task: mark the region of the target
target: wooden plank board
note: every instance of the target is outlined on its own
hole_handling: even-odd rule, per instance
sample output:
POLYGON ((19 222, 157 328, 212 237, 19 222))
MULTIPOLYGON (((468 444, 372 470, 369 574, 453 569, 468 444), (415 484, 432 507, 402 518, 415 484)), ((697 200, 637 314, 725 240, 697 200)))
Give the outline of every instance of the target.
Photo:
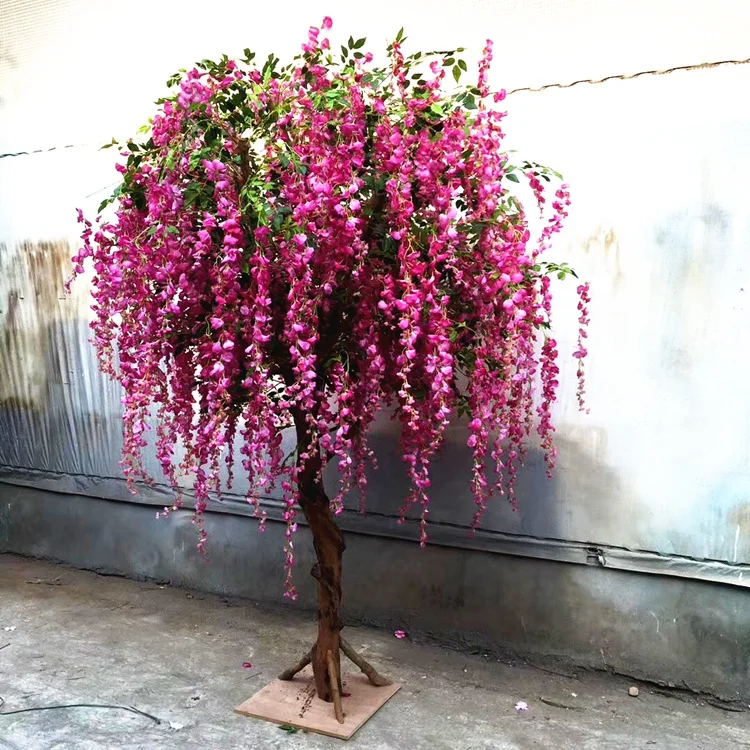
POLYGON ((342 698, 345 723, 341 724, 335 718, 333 704, 324 702, 317 698, 311 668, 307 667, 291 681, 275 681, 266 686, 235 709, 236 713, 347 740, 402 687, 399 682, 386 687, 373 687, 364 675, 345 675, 343 679, 344 693, 350 694, 342 698))

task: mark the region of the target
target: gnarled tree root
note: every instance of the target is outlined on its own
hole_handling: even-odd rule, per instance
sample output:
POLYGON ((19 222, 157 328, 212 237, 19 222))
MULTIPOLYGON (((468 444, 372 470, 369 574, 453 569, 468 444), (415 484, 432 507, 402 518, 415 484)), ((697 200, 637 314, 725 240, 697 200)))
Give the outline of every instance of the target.
POLYGON ((341 638, 340 645, 342 651, 366 676, 371 684, 377 687, 383 687, 391 685, 392 681, 386 677, 378 673, 375 668, 371 665, 359 654, 354 649, 347 641, 341 638))
MULTIPOLYGON (((383 687, 391 685, 392 681, 381 674, 359 654, 356 651, 347 641, 342 638, 340 640, 340 647, 345 656, 357 666, 368 679, 371 684, 377 687, 383 687)), ((278 679, 285 681, 290 681, 312 661, 315 646, 313 646, 297 663, 280 674, 278 679)))
POLYGON ((294 677, 298 673, 311 663, 314 650, 314 645, 313 648, 304 655, 296 664, 282 672, 277 679, 284 681, 291 681, 294 677))

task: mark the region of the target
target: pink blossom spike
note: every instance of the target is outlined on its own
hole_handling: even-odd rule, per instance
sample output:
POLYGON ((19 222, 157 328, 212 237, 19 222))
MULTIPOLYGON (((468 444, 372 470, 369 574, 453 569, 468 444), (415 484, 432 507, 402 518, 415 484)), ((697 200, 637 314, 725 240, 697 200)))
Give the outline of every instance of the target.
MULTIPOLYGON (((370 435, 383 406, 391 408, 400 434, 399 450, 407 479, 400 518, 426 546, 430 530, 431 467, 452 424, 462 431, 471 462, 472 529, 478 526, 494 496, 516 507, 516 480, 528 450, 542 450, 550 475, 556 463, 553 411, 560 385, 559 346, 552 327, 553 278, 573 273, 565 264, 546 262, 546 254, 568 215, 571 193, 556 173, 532 162, 514 163, 513 151, 505 147, 504 91, 490 89, 491 40, 485 44, 476 80, 454 88, 467 64, 452 53, 423 60, 409 52, 401 32, 388 48, 386 67, 378 66, 364 39, 350 39, 341 56, 330 54, 332 20, 326 16, 304 36, 300 54, 284 67, 272 56, 258 65, 248 50, 243 60, 204 61, 170 79, 170 95, 158 103, 146 136, 121 148, 116 191, 92 222, 78 210, 82 245, 72 260, 73 277, 92 271, 93 342, 102 371, 117 381, 122 393, 123 446, 122 470, 132 494, 152 479, 144 469, 143 449, 151 449, 174 498, 158 516, 169 516, 190 493, 198 551, 208 560, 205 512, 231 490, 235 468, 241 466, 259 527, 282 522, 284 595, 294 599, 295 540, 307 497, 332 490, 327 506, 333 520, 357 509, 365 513, 368 481, 376 463, 370 435), (527 209, 513 188, 526 180, 542 227, 533 237, 527 209), (262 498, 280 499, 268 521, 262 498), (289 428, 297 434, 289 453, 289 428)), ((577 400, 582 410, 589 352, 589 284, 578 285, 577 400)))

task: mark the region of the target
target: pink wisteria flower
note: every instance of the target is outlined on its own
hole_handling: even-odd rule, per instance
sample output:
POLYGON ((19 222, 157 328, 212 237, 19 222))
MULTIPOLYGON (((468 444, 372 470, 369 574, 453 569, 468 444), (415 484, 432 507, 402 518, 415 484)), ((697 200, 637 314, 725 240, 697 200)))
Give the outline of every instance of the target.
MULTIPOLYGON (((427 541, 431 466, 452 419, 465 419, 472 464, 469 480, 477 526, 493 494, 515 503, 515 480, 531 440, 538 440, 551 471, 555 458, 552 413, 559 383, 558 344, 548 333, 552 320, 552 276, 570 271, 542 259, 569 210, 569 189, 553 171, 530 162, 515 165, 504 145, 504 111, 492 107, 506 96, 490 87, 492 43, 488 40, 475 80, 453 88, 468 72, 459 52, 406 54, 402 32, 388 48, 389 64, 379 68, 360 40, 349 39, 339 56, 325 35, 333 24, 327 16, 320 27, 311 27, 300 55, 284 68, 273 55, 258 65, 249 49, 242 60, 205 61, 169 80, 173 93, 158 105, 146 141, 126 143, 113 210, 94 224, 81 213, 82 247, 73 260, 76 275, 93 267, 93 335, 102 368, 123 386, 124 472, 131 485, 147 478, 140 456, 155 426, 156 457, 180 507, 185 476, 189 477, 202 550, 206 541, 200 519, 211 497, 220 495, 223 464, 231 481, 236 449, 251 487, 247 497, 263 523, 260 500, 279 488, 286 531, 286 591, 291 597, 298 509, 328 501, 320 479, 327 464, 335 462, 340 482, 328 507, 341 514, 349 492, 358 490, 364 510, 368 466, 374 461, 367 435, 381 407, 390 407, 400 428, 400 451, 409 480, 401 515, 418 520, 422 545, 427 541), (544 228, 534 238, 517 185, 526 180, 544 228), (291 456, 283 454, 283 433, 294 428, 298 445, 291 456)), ((579 291, 579 401, 583 409, 583 364, 589 300, 589 284, 580 284, 579 291)))

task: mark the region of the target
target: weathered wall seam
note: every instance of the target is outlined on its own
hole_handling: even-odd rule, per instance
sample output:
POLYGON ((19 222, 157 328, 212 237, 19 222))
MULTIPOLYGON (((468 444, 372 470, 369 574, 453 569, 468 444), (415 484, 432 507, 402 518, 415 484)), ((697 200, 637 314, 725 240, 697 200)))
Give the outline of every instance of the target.
MULTIPOLYGON (((684 578, 750 589, 750 565, 642 550, 574 540, 536 537, 480 529, 472 534, 467 527, 447 522, 432 521, 429 544, 438 546, 597 567, 645 574, 684 578)), ((29 487, 56 494, 85 496, 92 500, 128 502, 137 505, 162 506, 171 501, 171 493, 164 484, 158 488, 164 492, 162 497, 135 496, 118 491, 108 491, 107 484, 121 485, 124 490, 125 480, 76 474, 77 479, 100 481, 106 483, 88 487, 65 488, 51 484, 42 487, 39 475, 48 475, 41 480, 57 484, 57 478, 74 476, 39 470, 29 471, 26 480, 16 467, 12 476, 7 475, 9 467, 0 467, 0 485, 29 487)), ((419 538, 418 522, 399 523, 398 517, 373 511, 364 516, 354 511, 345 511, 339 519, 341 527, 347 532, 397 540, 413 541, 419 538)), ((224 500, 210 502, 208 511, 251 518, 255 509, 241 497, 227 493, 224 500)), ((283 502, 264 496, 259 502, 271 521, 282 521, 283 502)))

